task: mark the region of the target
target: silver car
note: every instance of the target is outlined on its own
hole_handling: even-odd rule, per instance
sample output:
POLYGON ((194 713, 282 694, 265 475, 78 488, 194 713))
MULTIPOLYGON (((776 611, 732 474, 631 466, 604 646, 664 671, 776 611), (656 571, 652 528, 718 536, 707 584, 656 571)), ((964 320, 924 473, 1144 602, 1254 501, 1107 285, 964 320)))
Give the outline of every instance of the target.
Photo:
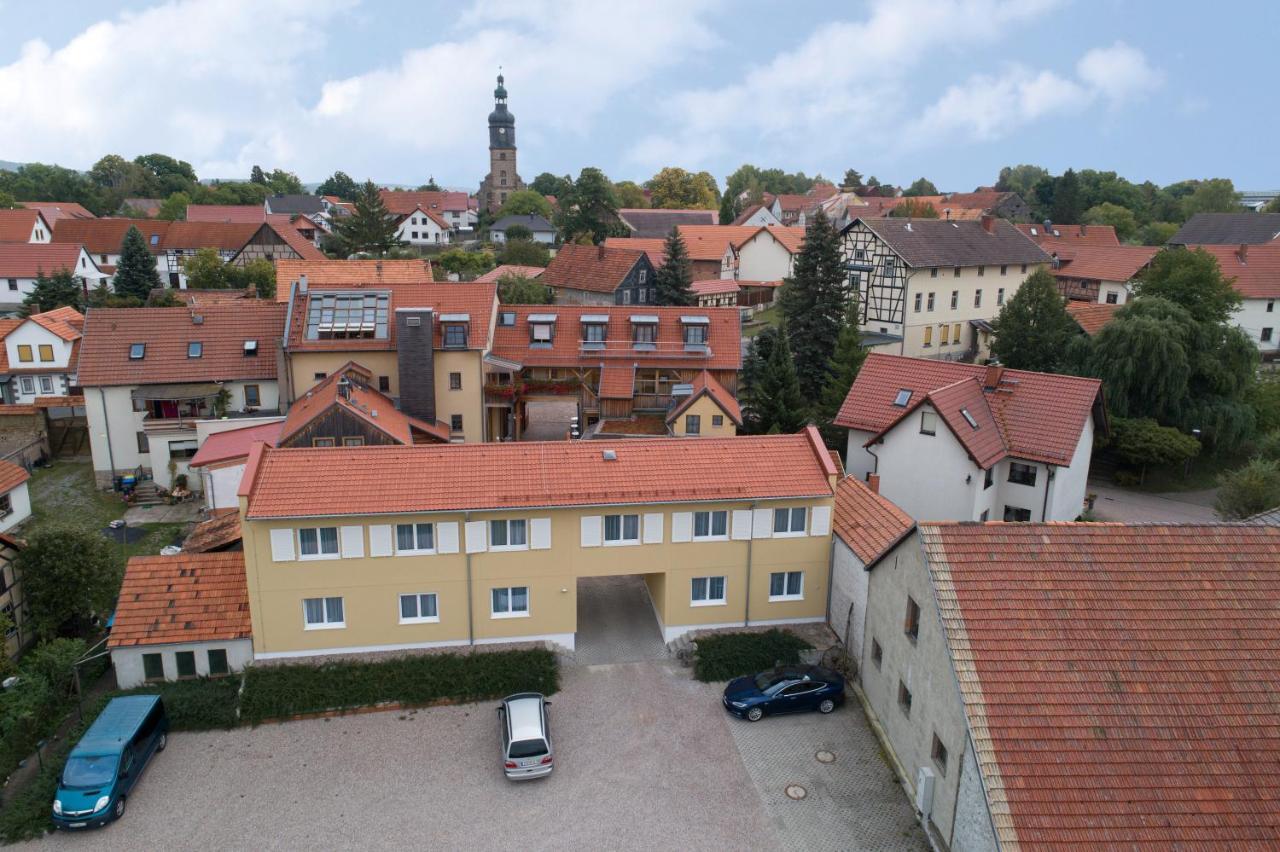
POLYGON ((551 705, 542 694, 529 692, 515 694, 505 698, 497 709, 501 725, 503 767, 506 777, 511 780, 525 780, 548 776, 553 770, 552 740, 549 730, 547 708, 551 705))

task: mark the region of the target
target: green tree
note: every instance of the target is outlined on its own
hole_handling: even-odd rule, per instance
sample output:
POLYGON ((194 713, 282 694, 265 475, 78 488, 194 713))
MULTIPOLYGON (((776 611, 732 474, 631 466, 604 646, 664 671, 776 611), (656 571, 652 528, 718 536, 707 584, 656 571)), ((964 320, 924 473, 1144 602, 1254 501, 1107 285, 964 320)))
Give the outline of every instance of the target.
POLYGON ((573 186, 573 179, 567 175, 562 177, 554 175, 547 171, 538 175, 529 185, 530 189, 543 196, 553 196, 559 201, 569 194, 573 186))
POLYGON ((726 192, 722 196, 719 208, 718 219, 719 223, 725 225, 732 224, 741 214, 745 208, 739 197, 726 192))
POLYGON ((1082 216, 1081 221, 1086 224, 1095 225, 1109 225, 1113 227, 1118 239, 1123 242, 1128 240, 1134 236, 1138 229, 1137 219, 1131 210, 1109 202, 1104 202, 1087 209, 1082 216))
POLYGON ((751 434, 790 433, 799 429, 805 422, 805 405, 785 329, 767 328, 753 338, 748 348, 742 376, 742 395, 745 431, 751 434))
POLYGON ((554 301, 551 289, 536 280, 520 275, 508 273, 500 277, 497 282, 499 301, 504 304, 550 304, 554 301))
POLYGON ((643 189, 633 181, 626 180, 616 183, 614 188, 618 198, 620 209, 642 209, 650 207, 650 202, 643 189))
POLYGON ((899 203, 889 213, 891 217, 925 219, 939 219, 939 213, 932 203, 916 198, 909 198, 899 203))
POLYGON ((134 164, 146 171, 154 180, 156 197, 166 197, 176 192, 185 192, 198 183, 198 178, 191 164, 161 153, 154 153, 135 157, 134 164))
POLYGON ((1135 286, 1138 295, 1159 297, 1184 307, 1195 320, 1212 323, 1226 323, 1241 303, 1242 297, 1223 276, 1215 257, 1202 249, 1174 249, 1158 252, 1135 286))
POLYGON ((557 199, 559 210, 556 222, 566 243, 584 239, 594 244, 600 244, 609 236, 626 236, 630 231, 618 220, 618 202, 611 183, 600 169, 592 167, 582 169, 577 180, 565 195, 557 199))
POLYGON ((1073 169, 1067 169, 1065 173, 1054 181, 1052 204, 1050 208, 1050 217, 1054 223, 1071 224, 1078 223, 1083 212, 1079 179, 1073 169))
POLYGON ((1265 371, 1247 393, 1247 399, 1255 414, 1258 431, 1263 433, 1280 432, 1280 378, 1272 371, 1265 371))
POLYGON ((494 267, 494 257, 491 253, 482 251, 474 252, 459 248, 453 248, 442 253, 434 260, 448 273, 457 275, 464 280, 470 280, 494 267))
POLYGON ((157 215, 158 220, 179 221, 185 220, 187 208, 191 202, 190 196, 183 192, 175 192, 163 201, 157 215))
POLYGON ((549 264, 551 259, 549 250, 547 246, 529 239, 513 239, 510 233, 514 228, 508 230, 508 238, 499 251, 496 262, 502 264, 545 267, 549 264))
POLYGON ((520 224, 513 224, 506 228, 505 233, 505 241, 517 241, 522 240, 529 241, 533 239, 533 233, 531 229, 524 225, 520 224))
POLYGON ((391 249, 406 244, 397 235, 397 226, 386 207, 376 184, 367 180, 357 195, 352 214, 335 220, 333 233, 341 252, 345 256, 357 253, 366 253, 376 256, 383 256, 391 249))
POLYGON ((225 289, 231 286, 229 267, 221 258, 216 248, 202 248, 197 250, 194 256, 186 258, 183 267, 187 280, 187 286, 191 289, 225 289))
POLYGON ((1178 229, 1179 225, 1169 222, 1158 221, 1146 224, 1139 231, 1137 239, 1143 246, 1163 246, 1171 239, 1178 229))
POLYGON ((993 323, 994 337, 991 346, 992 354, 1003 364, 1011 368, 1041 372, 1057 372, 1061 367, 1068 342, 1078 333, 1078 327, 1065 308, 1065 301, 1052 274, 1042 268, 1028 277, 1015 294, 1006 303, 993 323))
POLYGON ((662 169, 645 184, 650 192, 650 206, 655 208, 676 209, 715 209, 719 199, 714 187, 714 179, 709 187, 701 174, 696 175, 677 167, 668 167, 662 169))
POLYGON ((828 447, 835 449, 844 449, 848 433, 845 429, 834 425, 834 420, 843 404, 868 354, 861 341, 858 304, 856 296, 849 306, 830 361, 830 376, 824 388, 817 412, 816 420, 828 447))
POLYGON ((861 191, 864 187, 862 175, 855 169, 851 168, 846 170, 841 185, 842 189, 856 193, 861 191))
POLYGON ((532 190, 524 189, 510 193, 498 214, 499 216, 520 215, 539 215, 549 220, 552 215, 552 207, 544 196, 532 190))
POLYGON ((86 306, 90 308, 108 307, 115 308, 130 308, 143 306, 147 302, 134 296, 117 295, 106 283, 104 279, 87 294, 86 301, 86 306))
POLYGON ((24 297, 21 314, 25 316, 66 306, 83 311, 84 296, 82 284, 65 268, 57 271, 51 276, 44 275, 42 271, 38 273, 35 283, 31 292, 24 297))
POLYGON ((677 228, 673 227, 664 244, 664 265, 655 272, 655 296, 657 305, 676 306, 691 306, 697 304, 697 300, 691 288, 693 278, 692 265, 685 243, 677 228))
POLYGON ((1140 480, 1145 480, 1147 466, 1170 467, 1183 464, 1198 455, 1202 446, 1196 438, 1171 427, 1162 426, 1151 418, 1129 419, 1116 417, 1111 420, 1111 447, 1122 460, 1141 469, 1140 480))
POLYGON ((0 191, 0 210, 17 209, 21 206, 19 203, 10 193, 6 192, 0 191))
POLYGON ((301 181, 296 174, 282 169, 276 168, 267 177, 267 185, 273 195, 303 194, 305 190, 301 181))
POLYGON ((136 227, 131 226, 123 239, 119 261, 114 278, 114 289, 117 294, 135 298, 144 303, 152 289, 163 286, 159 275, 156 270, 155 258, 148 249, 146 240, 136 227))
POLYGON ((243 268, 229 264, 225 266, 228 287, 235 289, 245 289, 254 291, 256 298, 267 300, 274 299, 276 291, 276 279, 275 266, 269 261, 262 258, 248 262, 243 268))
POLYGON ((1280 214, 1280 195, 1270 201, 1262 210, 1263 213, 1276 214, 1280 214))
POLYGON ((259 165, 254 165, 251 170, 250 182, 254 184, 263 185, 267 185, 267 177, 263 169, 259 165))
POLYGON ((1240 195, 1235 189, 1232 180, 1224 178, 1215 178, 1199 182, 1184 203, 1185 216, 1189 217, 1197 213, 1230 212, 1241 212, 1240 195))
POLYGON ((793 275, 784 282, 780 298, 780 309, 785 321, 789 348, 795 356, 795 367, 803 397, 809 400, 818 400, 831 375, 830 357, 835 348, 846 311, 846 278, 839 235, 823 211, 819 210, 807 224, 802 248, 794 263, 793 275))
POLYGON ((1280 506, 1280 463, 1262 458, 1255 458, 1236 470, 1222 474, 1218 479, 1219 487, 1215 507, 1219 515, 1226 520, 1241 520, 1280 506))
POLYGON ((930 181, 925 178, 921 177, 904 190, 903 194, 906 196, 938 195, 939 193, 935 185, 930 181))
POLYGON ((353 201, 360 189, 355 181, 346 173, 340 170, 335 172, 319 185, 316 190, 316 195, 323 196, 334 196, 344 201, 353 201))
POLYGON ((995 186, 996 190, 1004 192, 1014 192, 1029 201, 1033 195, 1033 191, 1038 182, 1051 178, 1050 173, 1042 167, 1028 164, 1021 164, 1016 166, 1007 166, 1001 169, 995 186))
POLYGON ((96 531, 67 526, 56 526, 35 530, 15 559, 16 568, 23 578, 23 590, 28 609, 28 623, 41 642, 63 636, 85 636, 90 634, 93 617, 106 615, 119 589, 122 578, 121 566, 110 542, 96 531))

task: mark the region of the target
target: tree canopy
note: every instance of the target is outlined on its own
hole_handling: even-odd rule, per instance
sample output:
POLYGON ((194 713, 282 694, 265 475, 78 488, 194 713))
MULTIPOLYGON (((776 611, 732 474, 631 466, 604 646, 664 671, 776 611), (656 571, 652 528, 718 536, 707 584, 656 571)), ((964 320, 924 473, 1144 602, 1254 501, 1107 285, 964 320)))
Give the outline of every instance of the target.
POLYGON ((789 348, 795 357, 795 367, 804 399, 819 400, 832 374, 830 358, 835 349, 846 311, 846 279, 839 235, 824 213, 820 210, 807 223, 803 246, 795 261, 792 276, 784 282, 780 298, 780 309, 784 318, 789 348))
POLYGON ((921 176, 903 191, 904 196, 908 196, 939 195, 937 187, 930 181, 921 176))
POLYGON ((668 167, 662 169, 645 184, 650 191, 649 204, 655 208, 678 209, 716 209, 719 204, 720 196, 714 177, 705 171, 694 174, 677 167, 668 167))
POLYGON ((514 228, 508 229, 507 238, 497 255, 496 262, 502 264, 545 267, 549 264, 551 259, 549 250, 547 246, 529 239, 514 238, 511 232, 514 228))
POLYGON ((1041 268, 1030 275, 1017 291, 1004 305, 993 324, 995 334, 991 346, 992 354, 1003 364, 1011 368, 1042 372, 1056 372, 1062 366, 1069 341, 1081 330, 1065 309, 1065 301, 1052 274, 1041 268))
POLYGON ((558 201, 568 194, 573 185, 573 179, 569 176, 557 176, 547 172, 540 174, 527 186, 539 195, 556 197, 558 201))
POLYGON ((554 301, 551 289, 536 280, 524 276, 508 273, 500 277, 497 282, 499 301, 504 304, 550 304, 554 301))
POLYGON ((1084 224, 1095 225, 1108 225, 1113 227, 1117 237, 1121 242, 1125 242, 1134 237, 1138 229, 1137 219, 1131 210, 1110 202, 1104 202, 1089 208, 1083 214, 1081 220, 1084 224))
POLYGON ((618 198, 620 208, 627 209, 642 209, 650 207, 650 202, 642 187, 632 181, 626 180, 615 183, 614 188, 618 198))
POLYGON ((52 275, 45 275, 42 271, 38 274, 32 290, 23 299, 21 314, 25 316, 66 306, 83 311, 84 305, 82 285, 69 270, 60 269, 52 275))
POLYGON ((346 173, 340 170, 335 172, 317 187, 316 194, 320 196, 334 196, 344 201, 353 201, 359 191, 359 185, 346 173))
POLYGON ((1191 249, 1174 249, 1157 253, 1149 266, 1141 275, 1135 287, 1138 295, 1163 298, 1184 308, 1197 320, 1213 323, 1226 323, 1243 300, 1222 273, 1215 257, 1202 249, 1191 249))
POLYGON ((664 265, 655 272, 656 303, 660 305, 679 306, 691 306, 698 303, 691 287, 693 277, 691 261, 684 241, 677 228, 673 227, 664 243, 664 265))
POLYGON ((917 198, 906 198, 889 211, 890 217, 928 219, 934 219, 939 218, 939 214, 933 203, 917 198))
POLYGON ((110 542, 97 532, 65 526, 35 530, 14 561, 23 578, 23 590, 28 612, 28 622, 38 638, 45 641, 62 636, 85 636, 90 632, 92 619, 96 616, 105 617, 119 589, 122 578, 122 567, 110 542))
POLYGON ((556 222, 566 243, 584 239, 595 244, 600 244, 609 236, 626 236, 629 232, 618 218, 619 204, 611 183, 599 168, 588 167, 581 170, 578 178, 563 196, 556 199, 559 209, 556 222))
POLYGON ((342 255, 347 256, 357 253, 365 253, 383 257, 389 250, 405 245, 397 235, 397 227, 385 205, 378 188, 372 181, 366 181, 357 195, 352 214, 335 220, 333 235, 342 255))
POLYGON ((842 449, 847 438, 846 429, 834 425, 834 420, 850 390, 867 355, 861 341, 858 304, 856 296, 850 303, 836 341, 835 349, 830 360, 829 377, 816 410, 816 421, 829 448, 842 449))
POLYGON ((1265 458, 1254 458, 1243 466, 1220 476, 1215 509, 1224 520, 1242 520, 1251 516, 1280 506, 1280 463, 1265 458))
POLYGON ((1184 210, 1187 217, 1199 213, 1219 213, 1240 212, 1240 194, 1235 190, 1232 180, 1224 178, 1214 178, 1198 182, 1194 189, 1184 202, 1184 210))
POLYGON ((789 433, 797 431, 805 422, 805 404, 784 329, 773 327, 763 330, 752 339, 744 359, 740 385, 744 420, 744 431, 750 434, 789 433))
POLYGON ((511 215, 539 215, 550 220, 553 212, 551 205, 544 196, 530 189, 521 189, 509 194, 506 201, 498 213, 499 217, 511 215))
POLYGON ((120 295, 135 298, 142 302, 146 301, 152 289, 164 286, 156 269, 155 259, 149 250, 146 240, 136 226, 131 226, 126 233, 122 243, 120 258, 113 281, 115 292, 120 295))

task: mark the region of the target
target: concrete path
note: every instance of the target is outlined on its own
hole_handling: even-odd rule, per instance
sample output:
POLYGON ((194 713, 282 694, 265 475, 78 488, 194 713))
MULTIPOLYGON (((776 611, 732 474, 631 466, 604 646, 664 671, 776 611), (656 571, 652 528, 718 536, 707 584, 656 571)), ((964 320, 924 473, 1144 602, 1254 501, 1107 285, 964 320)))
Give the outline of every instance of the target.
POLYGON ((577 403, 573 401, 534 400, 525 404, 528 417, 528 425, 521 434, 521 441, 565 440, 572 418, 577 415, 577 403))
POLYGON ((574 662, 587 665, 667 659, 668 655, 644 582, 640 576, 625 576, 584 578, 578 580, 578 626, 574 662))
POLYGON ((1088 485, 1088 491, 1097 495, 1094 511, 1097 520, 1131 523, 1212 523, 1220 520, 1213 509, 1217 489, 1183 492, 1171 492, 1159 494, 1134 491, 1120 488, 1112 484, 1091 480, 1088 485))
POLYGON ((191 500, 186 502, 171 505, 165 504, 150 506, 135 506, 128 508, 124 516, 125 521, 130 526, 152 523, 177 523, 194 522, 198 519, 203 502, 196 500, 191 500))

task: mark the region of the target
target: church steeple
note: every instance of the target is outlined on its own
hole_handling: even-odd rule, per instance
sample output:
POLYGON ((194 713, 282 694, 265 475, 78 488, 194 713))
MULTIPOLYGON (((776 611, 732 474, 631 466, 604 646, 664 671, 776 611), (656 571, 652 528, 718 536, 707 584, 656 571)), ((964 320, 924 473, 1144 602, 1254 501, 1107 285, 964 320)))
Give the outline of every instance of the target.
POLYGON ((489 116, 490 138, 490 148, 515 149, 515 116, 507 110, 507 92, 505 88, 503 75, 499 73, 497 80, 497 85, 494 91, 495 105, 494 109, 489 116))
POLYGON ((504 77, 499 68, 494 96, 494 109, 488 116, 490 172, 480 186, 479 197, 484 208, 490 212, 496 212, 506 201, 509 193, 525 188, 517 170, 517 155, 515 139, 515 116, 507 109, 507 94, 504 77))

